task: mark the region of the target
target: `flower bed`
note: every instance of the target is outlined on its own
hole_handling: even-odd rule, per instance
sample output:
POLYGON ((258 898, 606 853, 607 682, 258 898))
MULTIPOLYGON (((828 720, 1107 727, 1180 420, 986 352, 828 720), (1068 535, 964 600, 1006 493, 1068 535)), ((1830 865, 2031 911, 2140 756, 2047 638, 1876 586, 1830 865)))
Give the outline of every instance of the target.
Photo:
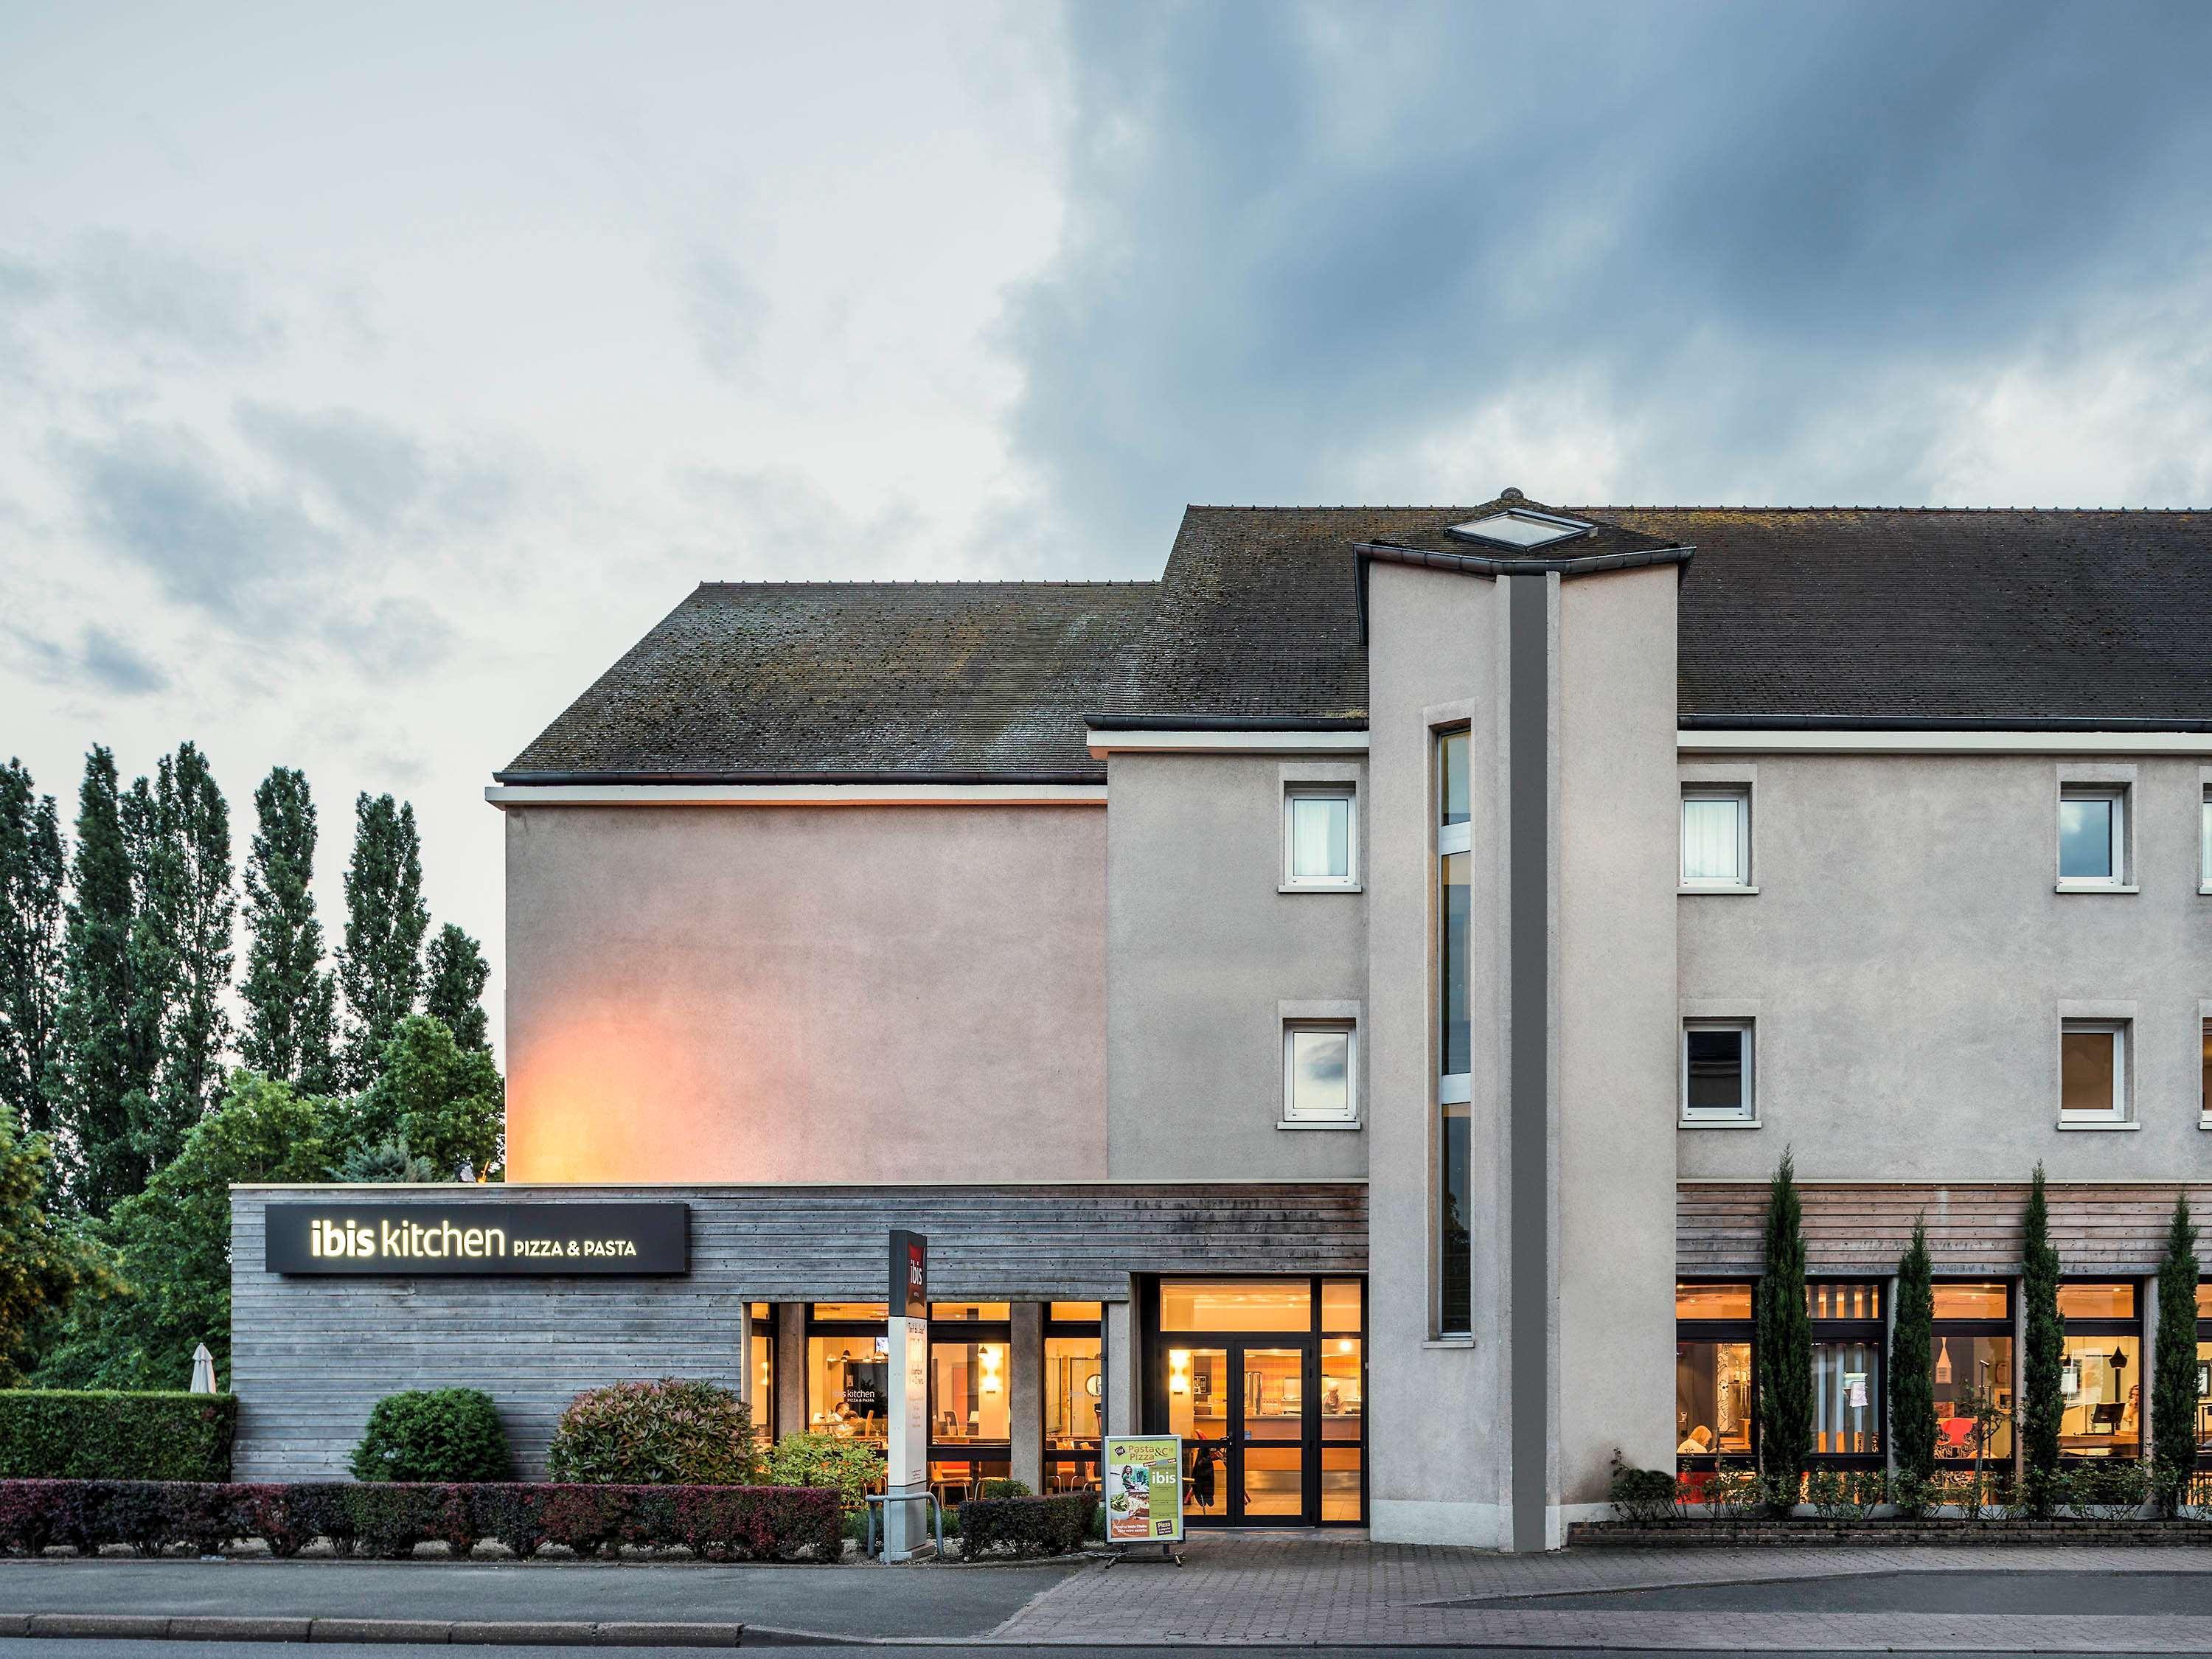
POLYGON ((210 1554, 240 1540, 261 1540, 278 1556, 290 1556, 322 1537, 339 1553, 403 1559, 422 1541, 443 1540, 458 1557, 489 1539, 526 1558, 548 1543, 588 1555, 610 1547, 684 1547, 707 1561, 837 1559, 842 1548, 842 1508, 836 1492, 817 1488, 481 1483, 476 1484, 331 1483, 255 1484, 88 1480, 0 1480, 0 1553, 35 1553, 61 1544, 88 1553, 106 1545, 129 1545, 149 1555, 177 1543, 210 1554))

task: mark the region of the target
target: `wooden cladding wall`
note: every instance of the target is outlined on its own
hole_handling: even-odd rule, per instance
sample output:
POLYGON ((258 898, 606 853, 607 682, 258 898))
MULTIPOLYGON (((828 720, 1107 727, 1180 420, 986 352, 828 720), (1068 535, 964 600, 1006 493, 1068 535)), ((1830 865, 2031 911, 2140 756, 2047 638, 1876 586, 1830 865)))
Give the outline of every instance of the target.
MULTIPOLYGON (((615 1381, 675 1375, 740 1384, 749 1303, 884 1298, 888 1229, 910 1227, 929 1237, 931 1291, 939 1300, 1126 1300, 1131 1273, 1364 1273, 1367 1269, 1367 1205, 1364 1184, 1316 1182, 910 1188, 499 1188, 482 1189, 486 1199, 682 1200, 690 1206, 689 1274, 665 1278, 289 1278, 264 1271, 264 1207, 270 1201, 345 1198, 458 1209, 468 1201, 453 1188, 248 1188, 232 1192, 233 1386, 242 1402, 234 1470, 240 1480, 341 1476, 375 1400, 405 1389, 479 1387, 494 1396, 524 1473, 538 1476, 557 1415, 579 1389, 615 1381)), ((789 1386, 803 1386, 804 1356, 779 1358, 789 1386)))
MULTIPOLYGON (((1929 1185, 1802 1182, 1802 1186, 1808 1270, 1816 1273, 1881 1276, 1893 1273, 1917 1215, 1923 1215, 1938 1275, 2012 1275, 2020 1273, 2027 1182, 1929 1185)), ((2202 1216, 2212 1204, 2212 1183, 2052 1183, 2047 1188, 2052 1237, 2067 1276, 2145 1275, 2156 1272, 2176 1195, 2186 1190, 2192 1212, 2202 1216)), ((1687 1182, 1678 1184, 1678 1272, 1685 1278, 1755 1274, 1760 1268, 1767 1189, 1765 1182, 1687 1182)))

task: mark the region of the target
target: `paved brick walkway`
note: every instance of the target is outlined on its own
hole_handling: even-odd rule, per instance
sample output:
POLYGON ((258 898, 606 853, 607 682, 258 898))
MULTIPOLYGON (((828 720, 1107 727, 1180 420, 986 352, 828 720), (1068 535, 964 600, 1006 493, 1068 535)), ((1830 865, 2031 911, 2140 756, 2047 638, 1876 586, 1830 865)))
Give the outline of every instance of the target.
POLYGON ((1529 1558, 1432 1547, 1371 1545, 1356 1537, 1215 1534, 1199 1537, 1187 1548, 1182 1568, 1135 1563, 1091 1569, 1060 1581, 990 1633, 996 1641, 1450 1644, 1660 1650, 1934 1650, 1980 1652, 2212 1653, 2212 1619, 2170 1616, 2009 1615, 1897 1613, 1698 1613, 1577 1609, 1571 1600, 1546 1610, 1438 1605, 1480 1598, 1857 1574, 1939 1571, 2212 1573, 2212 1551, 2122 1549, 2106 1547, 1866 1547, 1663 1552, 1589 1550, 1529 1558))

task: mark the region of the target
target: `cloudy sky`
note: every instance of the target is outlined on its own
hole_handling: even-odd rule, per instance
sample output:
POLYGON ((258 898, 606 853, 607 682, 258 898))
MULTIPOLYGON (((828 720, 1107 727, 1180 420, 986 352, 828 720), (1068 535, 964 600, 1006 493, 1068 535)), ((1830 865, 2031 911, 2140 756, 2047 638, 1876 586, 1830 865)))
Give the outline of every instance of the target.
POLYGON ((1155 574, 1183 502, 1468 501, 1509 483, 1561 502, 2212 504, 2212 6, 2101 4, 1158 4, 992 5, 49 4, 0 0, 0 744, 68 802, 88 742, 113 744, 127 776, 187 736, 210 750, 246 839, 252 784, 274 763, 305 767, 323 806, 325 914, 334 924, 355 792, 397 791, 422 815, 430 904, 500 951, 500 841, 487 776, 699 579, 1155 574))

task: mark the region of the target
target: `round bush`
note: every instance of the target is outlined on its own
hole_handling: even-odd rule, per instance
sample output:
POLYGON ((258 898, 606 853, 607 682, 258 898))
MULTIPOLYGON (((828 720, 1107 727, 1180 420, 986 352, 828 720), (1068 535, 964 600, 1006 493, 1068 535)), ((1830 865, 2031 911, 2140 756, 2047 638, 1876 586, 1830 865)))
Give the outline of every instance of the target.
POLYGON ((864 1441, 838 1438, 824 1433, 798 1433, 786 1436, 774 1446, 768 1456, 767 1478, 772 1485, 787 1486, 835 1488, 848 1510, 860 1510, 863 1495, 878 1485, 885 1475, 885 1455, 878 1447, 864 1441))
POLYGON ((487 1394, 470 1388, 404 1392, 381 1399, 374 1408, 350 1466, 356 1480, 368 1481, 434 1482, 503 1481, 511 1478, 512 1462, 494 1404, 487 1394))
POLYGON ((554 1481, 631 1485, 741 1486, 753 1483, 757 1468, 749 1408, 732 1389, 708 1381, 665 1378, 654 1382, 635 1381, 586 1391, 574 1397, 557 1425, 547 1460, 550 1476, 554 1481))

